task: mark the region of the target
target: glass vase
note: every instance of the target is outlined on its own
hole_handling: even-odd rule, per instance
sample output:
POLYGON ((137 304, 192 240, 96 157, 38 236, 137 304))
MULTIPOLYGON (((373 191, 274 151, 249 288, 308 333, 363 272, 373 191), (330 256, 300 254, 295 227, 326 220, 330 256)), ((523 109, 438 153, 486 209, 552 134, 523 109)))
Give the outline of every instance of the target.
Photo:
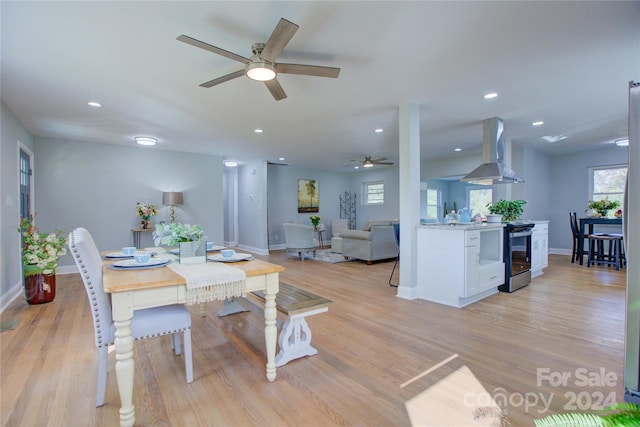
POLYGON ((33 265, 23 265, 24 277, 23 281, 25 297, 27 303, 33 305, 51 302, 55 298, 56 288, 56 277, 55 273, 51 274, 44 274, 42 269, 33 265))
POLYGON ((197 241, 181 242, 179 244, 179 260, 180 264, 195 264, 206 263, 206 242, 207 238, 204 237, 197 241))

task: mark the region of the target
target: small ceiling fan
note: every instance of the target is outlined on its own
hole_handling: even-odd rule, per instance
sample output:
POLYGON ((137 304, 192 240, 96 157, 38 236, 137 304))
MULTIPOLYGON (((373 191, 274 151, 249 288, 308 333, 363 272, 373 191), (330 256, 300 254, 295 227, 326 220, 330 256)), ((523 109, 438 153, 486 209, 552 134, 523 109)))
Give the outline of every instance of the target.
POLYGON ((365 168, 370 168, 376 165, 394 165, 394 162, 387 161, 388 159, 384 157, 374 159, 370 158, 373 156, 365 156, 365 159, 351 159, 352 164, 345 165, 342 167, 346 167, 361 166, 365 168))
POLYGON ((263 81, 276 101, 281 100, 287 97, 276 77, 278 73, 283 74, 293 74, 337 78, 340 72, 340 68, 309 65, 282 63, 276 63, 277 58, 299 28, 299 26, 285 19, 281 18, 266 43, 253 43, 252 48, 253 54, 250 59, 184 35, 177 37, 178 40, 245 64, 245 68, 232 73, 201 84, 201 87, 209 88, 244 75, 253 80, 263 81))

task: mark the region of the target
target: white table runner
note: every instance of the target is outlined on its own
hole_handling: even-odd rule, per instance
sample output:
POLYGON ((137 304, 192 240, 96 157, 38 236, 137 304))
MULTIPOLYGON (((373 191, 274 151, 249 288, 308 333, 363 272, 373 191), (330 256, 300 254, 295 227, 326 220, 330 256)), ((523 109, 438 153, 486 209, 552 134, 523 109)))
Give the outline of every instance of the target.
POLYGON ((246 297, 246 273, 242 270, 238 268, 219 263, 185 264, 172 263, 167 266, 175 272, 185 278, 187 290, 187 304, 194 304, 236 297, 246 297))

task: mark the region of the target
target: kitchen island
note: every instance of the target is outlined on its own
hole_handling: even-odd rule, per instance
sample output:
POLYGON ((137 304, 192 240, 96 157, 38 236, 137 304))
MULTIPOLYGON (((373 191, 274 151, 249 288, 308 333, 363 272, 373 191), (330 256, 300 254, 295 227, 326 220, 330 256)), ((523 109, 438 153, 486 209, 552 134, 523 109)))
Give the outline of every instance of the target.
POLYGON ((417 263, 418 297, 427 300, 459 308, 498 292, 497 287, 504 283, 505 268, 503 260, 503 224, 459 224, 453 225, 439 224, 417 225, 417 263))

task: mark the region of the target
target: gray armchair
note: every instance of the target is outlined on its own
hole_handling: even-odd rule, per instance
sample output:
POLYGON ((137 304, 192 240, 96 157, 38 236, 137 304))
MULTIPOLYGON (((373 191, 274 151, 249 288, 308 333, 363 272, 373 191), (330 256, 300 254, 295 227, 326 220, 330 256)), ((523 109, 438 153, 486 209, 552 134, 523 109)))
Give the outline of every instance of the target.
POLYGON ((398 254, 398 246, 396 242, 393 223, 398 221, 369 221, 364 224, 362 230, 347 230, 340 233, 342 240, 342 253, 345 258, 354 258, 366 261, 368 265, 377 260, 396 258, 398 254))
POLYGON ((283 226, 286 242, 286 249, 285 258, 287 259, 290 252, 296 253, 299 258, 304 261, 305 252, 313 252, 313 256, 315 257, 318 244, 314 227, 309 225, 289 223, 284 223, 283 226))

